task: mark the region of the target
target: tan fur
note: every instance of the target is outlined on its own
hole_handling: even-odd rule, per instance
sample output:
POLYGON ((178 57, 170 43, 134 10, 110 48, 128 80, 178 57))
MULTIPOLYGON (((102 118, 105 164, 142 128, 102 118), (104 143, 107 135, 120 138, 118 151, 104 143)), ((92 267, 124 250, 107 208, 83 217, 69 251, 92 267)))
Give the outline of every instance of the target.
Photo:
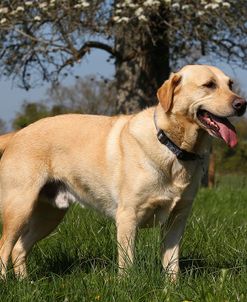
POLYGON ((181 76, 177 74, 172 74, 168 80, 164 82, 164 84, 159 88, 157 93, 157 97, 165 112, 168 112, 172 104, 175 92, 175 88, 177 87, 180 80, 181 80, 181 76))
POLYGON ((161 257, 163 266, 175 280, 178 272, 179 245, 190 209, 200 181, 204 163, 200 160, 184 162, 177 159, 174 154, 157 140, 157 133, 154 123, 154 109, 157 113, 157 123, 177 145, 189 151, 195 152, 204 156, 205 162, 209 151, 208 135, 196 116, 198 106, 202 106, 214 113, 222 116, 233 114, 231 103, 235 95, 229 88, 227 82, 230 79, 215 67, 194 65, 185 67, 167 81, 160 89, 158 93, 160 104, 134 115, 112 117, 71 114, 42 119, 17 133, 0 137, 0 148, 5 149, 0 166, 0 177, 3 232, 0 244, 1 272, 5 277, 8 260, 11 253, 16 275, 20 277, 26 276, 26 257, 35 242, 48 235, 62 219, 69 204, 77 200, 80 204, 94 208, 104 213, 116 221, 119 250, 119 267, 124 270, 134 259, 134 244, 137 228, 156 223, 162 225, 162 234, 161 257), (219 87, 214 92, 200 86, 211 78, 215 79, 219 87))
POLYGON ((0 144, 0 155, 2 155, 2 154, 9 143, 10 140, 12 139, 16 132, 12 132, 10 133, 6 133, 8 134, 1 135, 0 144))

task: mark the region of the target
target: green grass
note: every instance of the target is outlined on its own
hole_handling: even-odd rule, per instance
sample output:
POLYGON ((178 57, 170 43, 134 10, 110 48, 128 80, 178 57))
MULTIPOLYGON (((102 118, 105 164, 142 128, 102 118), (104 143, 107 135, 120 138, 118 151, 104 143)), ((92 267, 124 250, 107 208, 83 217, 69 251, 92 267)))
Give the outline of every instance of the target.
POLYGON ((28 280, 16 281, 10 266, 7 282, 0 281, 0 301, 96 301, 119 302, 124 301, 159 301, 216 301, 247 301, 247 177, 224 177, 224 181, 219 181, 215 190, 201 189, 196 199, 191 217, 188 222, 181 249, 181 272, 179 281, 175 284, 170 283, 166 275, 161 269, 159 254, 159 229, 140 230, 137 242, 135 264, 129 271, 127 276, 121 278, 117 276, 115 226, 111 221, 94 212, 76 207, 72 208, 64 221, 54 233, 34 247, 30 255, 28 264, 29 276, 28 280))

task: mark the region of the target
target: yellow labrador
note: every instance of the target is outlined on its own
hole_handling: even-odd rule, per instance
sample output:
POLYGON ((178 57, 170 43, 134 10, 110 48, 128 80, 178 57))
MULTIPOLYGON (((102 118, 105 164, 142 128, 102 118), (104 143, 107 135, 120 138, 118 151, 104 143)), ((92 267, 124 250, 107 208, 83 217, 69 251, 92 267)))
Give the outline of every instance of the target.
POLYGON ((123 269, 133 261, 135 236, 137 228, 158 223, 162 228, 162 241, 161 256, 163 266, 171 275, 174 280, 178 274, 179 245, 190 209, 198 187, 203 168, 209 149, 208 137, 211 135, 222 139, 232 148, 238 143, 235 130, 226 117, 243 115, 246 108, 246 101, 231 91, 231 79, 216 67, 201 65, 190 65, 171 75, 158 91, 158 105, 133 115, 111 117, 71 114, 42 119, 15 133, 11 133, 0 137, 0 148, 3 153, 0 165, 1 207, 2 212, 3 230, 0 246, 1 272, 5 277, 8 260, 11 254, 15 272, 18 277, 25 277, 27 273, 25 261, 28 253, 34 244, 54 230, 64 216, 70 204, 76 201, 83 205, 92 207, 104 213, 116 221, 119 250, 119 268, 123 269))

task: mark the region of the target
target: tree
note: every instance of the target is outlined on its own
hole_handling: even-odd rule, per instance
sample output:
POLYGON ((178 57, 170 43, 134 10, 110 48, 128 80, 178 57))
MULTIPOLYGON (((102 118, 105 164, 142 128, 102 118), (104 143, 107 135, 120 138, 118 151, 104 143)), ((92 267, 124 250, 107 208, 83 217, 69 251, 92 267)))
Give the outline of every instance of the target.
POLYGON ((227 148, 223 142, 221 143, 214 144, 214 150, 216 169, 219 174, 234 173, 242 174, 246 174, 247 168, 247 136, 246 132, 247 126, 247 119, 243 117, 235 123, 236 128, 238 135, 238 144, 237 148, 231 149, 227 148))
POLYGON ((0 120, 0 134, 2 134, 6 132, 6 125, 5 120, 4 122, 1 118, 0 120))
MULTIPOLYGON (((114 87, 113 82, 108 82, 106 83, 104 79, 99 79, 93 76, 89 76, 83 79, 77 79, 76 83, 72 86, 55 85, 48 89, 47 94, 47 98, 38 102, 29 101, 25 101, 22 106, 20 112, 17 113, 12 123, 13 128, 17 130, 23 128, 32 123, 42 118, 66 113, 81 113, 102 114, 106 114, 108 115, 116 113, 116 108, 113 104, 116 93, 114 87)), ((1 119, 0 121, 0 131, 1 129, 1 119)))
POLYGON ((51 115, 49 110, 47 106, 44 104, 40 104, 33 102, 24 102, 21 109, 21 112, 18 113, 12 123, 13 128, 17 130, 23 128, 32 123, 40 119, 48 116, 51 115))
POLYGON ((117 101, 118 111, 127 113, 156 103, 156 90, 168 76, 170 69, 179 65, 183 62, 194 62, 204 54, 210 54, 222 59, 238 64, 242 67, 247 67, 247 49, 246 26, 247 6, 245 0, 234 1, 212 0, 77 0, 25 0, 2 0, 0 11, 0 64, 1 74, 20 79, 19 84, 28 89, 33 85, 45 81, 59 81, 63 75, 67 75, 67 70, 86 56, 94 48, 100 49, 109 53, 110 57, 115 60, 116 70, 117 101))
POLYGON ((65 111, 70 112, 77 112, 89 114, 98 114, 111 115, 116 114, 116 89, 113 81, 109 81, 105 79, 100 78, 93 76, 88 76, 82 79, 78 78, 73 86, 68 86, 58 85, 54 85, 47 91, 48 97, 47 104, 52 104, 52 108, 64 108, 65 111))

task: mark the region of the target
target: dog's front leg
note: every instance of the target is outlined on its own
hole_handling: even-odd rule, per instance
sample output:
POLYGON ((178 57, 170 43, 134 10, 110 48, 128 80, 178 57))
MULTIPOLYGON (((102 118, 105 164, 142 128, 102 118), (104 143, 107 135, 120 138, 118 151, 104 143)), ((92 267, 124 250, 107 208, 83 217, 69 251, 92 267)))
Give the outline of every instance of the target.
POLYGON ((118 257, 119 273, 121 274, 126 268, 132 264, 134 256, 134 244, 136 233, 137 224, 136 220, 136 216, 135 212, 133 208, 119 208, 117 212, 116 221, 117 231, 118 253, 118 257))
POLYGON ((172 281, 176 281, 178 275, 179 269, 179 245, 183 235, 187 219, 191 209, 192 201, 180 200, 172 211, 170 215, 166 224, 162 225, 161 230, 161 259, 163 267, 168 273, 172 281))

